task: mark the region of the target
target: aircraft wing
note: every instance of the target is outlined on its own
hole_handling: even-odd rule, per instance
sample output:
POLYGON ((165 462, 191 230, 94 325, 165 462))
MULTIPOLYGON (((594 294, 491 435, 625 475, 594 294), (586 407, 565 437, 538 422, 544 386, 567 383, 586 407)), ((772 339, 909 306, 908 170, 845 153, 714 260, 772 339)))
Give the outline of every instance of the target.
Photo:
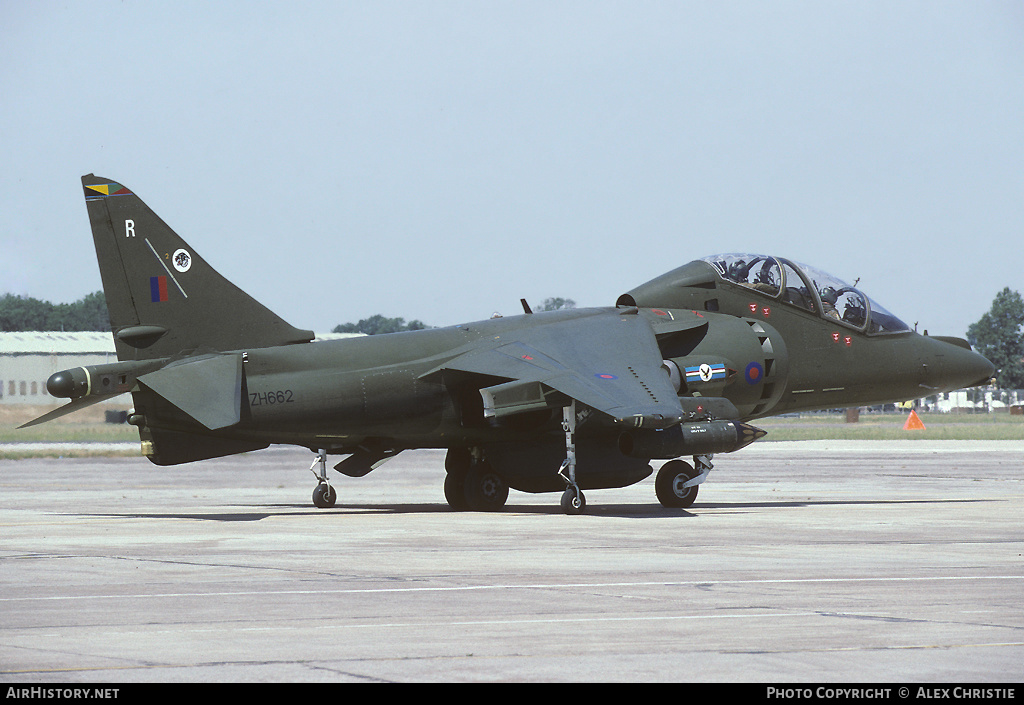
POLYGON ((496 417, 542 408, 561 405, 553 392, 561 393, 611 417, 616 421, 634 426, 665 428, 679 423, 684 413, 668 375, 661 369, 662 357, 652 327, 641 316, 610 311, 516 329, 494 340, 485 348, 478 347, 444 363, 427 374, 450 370, 482 374, 511 380, 481 390, 485 405, 485 415, 496 417))

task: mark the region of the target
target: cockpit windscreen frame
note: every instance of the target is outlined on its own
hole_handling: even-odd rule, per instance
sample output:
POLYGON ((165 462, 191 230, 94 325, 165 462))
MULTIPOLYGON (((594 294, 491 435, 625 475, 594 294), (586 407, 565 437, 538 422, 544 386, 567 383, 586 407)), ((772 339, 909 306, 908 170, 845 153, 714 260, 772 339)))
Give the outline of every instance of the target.
POLYGON ((730 253, 702 258, 711 265, 722 280, 748 288, 766 296, 817 315, 822 318, 871 335, 902 333, 910 330, 907 325, 858 289, 819 269, 783 258, 756 254, 730 253))

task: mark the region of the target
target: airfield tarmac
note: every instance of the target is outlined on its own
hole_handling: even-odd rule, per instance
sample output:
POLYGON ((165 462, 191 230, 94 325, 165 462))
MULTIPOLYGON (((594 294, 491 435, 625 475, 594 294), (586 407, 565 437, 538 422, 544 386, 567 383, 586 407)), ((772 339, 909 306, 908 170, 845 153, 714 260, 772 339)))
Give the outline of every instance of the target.
POLYGON ((666 510, 654 498, 653 477, 629 488, 587 492, 587 515, 565 516, 555 495, 512 494, 501 513, 452 512, 443 499, 443 452, 405 452, 361 480, 332 474, 340 499, 331 511, 312 508, 311 453, 283 448, 161 470, 140 457, 0 460, 0 680, 7 682, 503 681, 848 682, 1021 682, 1024 667, 1024 441, 804 441, 755 444, 739 453, 721 456, 691 510, 666 510))

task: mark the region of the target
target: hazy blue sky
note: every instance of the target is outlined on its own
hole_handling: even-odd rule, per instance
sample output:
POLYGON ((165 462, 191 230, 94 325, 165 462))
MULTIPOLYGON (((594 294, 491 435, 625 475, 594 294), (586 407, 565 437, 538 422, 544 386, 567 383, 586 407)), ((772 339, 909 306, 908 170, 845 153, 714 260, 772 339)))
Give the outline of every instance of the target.
POLYGON ((67 302, 101 288, 79 178, 90 171, 127 185, 225 276, 296 326, 320 330, 378 313, 442 325, 519 312, 519 298, 571 297, 582 306, 611 305, 622 292, 692 259, 719 252, 752 251, 784 255, 852 281, 899 316, 936 334, 963 335, 1004 286, 1024 291, 1024 3, 976 1, 642 2, 475 1, 345 2, 12 2, 0 0, 0 290, 67 302))

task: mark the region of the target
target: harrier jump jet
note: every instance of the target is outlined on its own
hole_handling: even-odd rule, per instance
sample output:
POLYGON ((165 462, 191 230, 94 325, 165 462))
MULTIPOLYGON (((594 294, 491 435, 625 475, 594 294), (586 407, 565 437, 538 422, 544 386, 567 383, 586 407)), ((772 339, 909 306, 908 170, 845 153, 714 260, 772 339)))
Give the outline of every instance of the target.
POLYGON ((446 448, 444 493, 452 509, 497 510, 505 504, 510 488, 531 493, 560 492, 564 512, 575 515, 585 510, 584 490, 627 486, 651 475, 651 460, 666 460, 655 478, 656 497, 667 507, 689 507, 710 470, 712 455, 737 451, 765 434, 749 422, 784 412, 893 402, 986 383, 994 372, 992 364, 959 338, 919 335, 857 288, 816 269, 780 257, 746 254, 713 255, 679 267, 620 296, 614 306, 532 313, 524 301, 525 314, 435 329, 312 343, 314 333, 291 326, 220 275, 126 186, 89 174, 82 182, 119 362, 58 371, 47 382, 48 392, 71 402, 25 425, 44 422, 119 394, 131 393, 135 404, 127 421, 138 428, 144 453, 155 465, 168 466, 290 443, 316 453, 314 505, 332 507, 338 495, 327 474, 328 455, 346 456, 333 467, 348 477, 362 477, 405 449, 446 448))

